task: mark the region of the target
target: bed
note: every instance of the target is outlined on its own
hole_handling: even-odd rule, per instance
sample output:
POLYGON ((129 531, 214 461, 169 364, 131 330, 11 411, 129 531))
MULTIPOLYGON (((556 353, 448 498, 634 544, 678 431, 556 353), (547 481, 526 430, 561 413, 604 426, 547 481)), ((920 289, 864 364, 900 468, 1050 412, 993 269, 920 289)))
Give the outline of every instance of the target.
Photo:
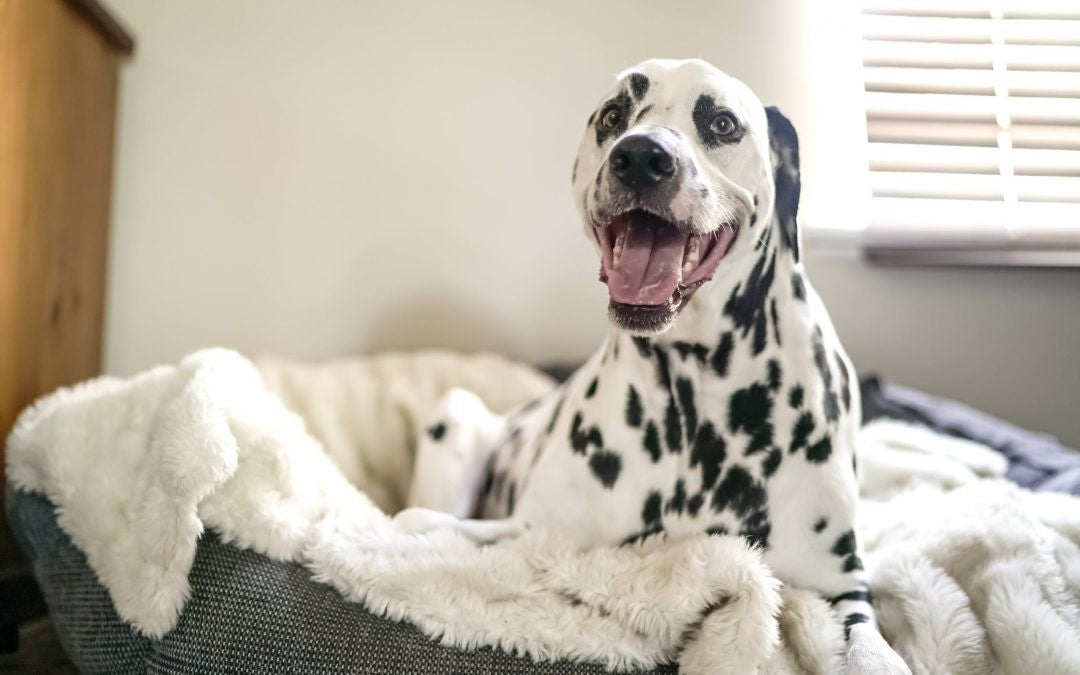
MULTIPOLYGON (((386 355, 311 365, 270 360, 254 365, 236 354, 215 349, 123 382, 107 378, 46 400, 24 414, 9 441, 7 516, 42 590, 65 651, 81 672, 247 672, 466 673, 739 672, 748 663, 764 672, 827 672, 836 666, 840 634, 821 601, 792 589, 780 589, 732 537, 707 537, 684 543, 656 541, 639 549, 594 553, 563 549, 557 540, 530 541, 513 550, 464 548, 462 541, 422 541, 466 562, 449 577, 412 540, 398 539, 380 517, 399 507, 411 462, 408 451, 419 411, 450 385, 468 385, 497 409, 506 409, 551 385, 549 377, 503 359, 442 354, 386 355), (141 543, 80 520, 80 500, 59 487, 65 467, 55 464, 56 446, 87 443, 88 431, 74 440, 63 430, 99 422, 120 405, 127 416, 146 420, 145 437, 158 440, 177 409, 190 416, 194 400, 201 420, 226 419, 241 460, 206 484, 213 488, 176 521, 195 516, 192 530, 167 540, 169 566, 190 545, 189 565, 159 570, 175 596, 133 597, 148 567, 128 567, 124 551, 141 543), (327 474, 307 473, 296 485, 271 485, 284 505, 327 500, 367 523, 362 526, 320 513, 307 521, 288 521, 292 543, 262 535, 284 527, 286 515, 248 527, 224 512, 223 502, 251 454, 275 443, 328 457, 327 474), (634 570, 706 557, 717 569, 696 570, 702 587, 731 584, 725 599, 747 597, 746 608, 733 601, 708 618, 676 615, 698 598, 641 595, 632 609, 623 601, 638 588, 611 589, 595 579, 605 569, 634 570), (763 612, 779 618, 757 634, 733 630, 729 618, 763 612), (707 665, 718 644, 755 645, 715 669, 707 665), (522 582, 534 595, 492 598, 486 581, 495 589, 522 582), (462 587, 451 603, 424 589, 450 580, 462 587), (512 577, 513 565, 546 566, 544 575, 512 577), (384 547, 363 558, 330 550, 345 544, 359 550, 384 547), (645 604, 658 610, 647 620, 639 616, 645 604), (745 573, 737 579, 722 576, 731 568, 745 573), (404 558, 405 569, 385 567, 404 558), (702 633, 687 640, 688 626, 702 633), (376 418, 380 435, 370 436, 376 418)), ((1080 511, 1071 495, 1080 494, 1080 456, 1045 436, 1032 434, 964 406, 869 377, 861 382, 868 422, 893 421, 866 436, 868 448, 861 457, 878 486, 867 496, 869 565, 878 563, 882 630, 917 670, 1032 672, 1039 663, 1053 670, 1080 665, 1076 565, 1080 558, 1080 511), (957 515, 937 536, 962 535, 989 548, 988 563, 1001 572, 1048 563, 1033 581, 1038 598, 1011 619, 1012 604, 993 601, 1012 582, 1005 576, 989 585, 984 569, 961 571, 962 554, 918 534, 919 522, 932 523, 945 508, 957 515), (911 603, 924 588, 904 585, 920 573, 933 583, 953 583, 951 648, 919 628, 919 613, 944 608, 911 603), (1017 523, 1014 534, 974 533, 979 517, 994 510, 1017 523), (947 468, 916 476, 896 469, 929 452, 947 468), (1009 646, 1049 638, 1043 651, 1032 654, 1009 646), (1010 547, 988 543, 1012 535, 1010 547), (990 601, 971 602, 987 588, 990 601), (875 464, 874 456, 903 459, 875 464)), ((116 511, 135 512, 154 493, 132 488, 141 498, 114 504, 116 511)), ((97 466, 122 472, 119 461, 103 442, 97 466)), ((114 444, 132 442, 130 424, 124 437, 101 435, 114 444)), ((178 483, 166 486, 178 503, 187 500, 178 483)), ((245 483, 238 488, 263 490, 264 484, 245 483)), ((150 474, 132 473, 133 487, 150 474)))

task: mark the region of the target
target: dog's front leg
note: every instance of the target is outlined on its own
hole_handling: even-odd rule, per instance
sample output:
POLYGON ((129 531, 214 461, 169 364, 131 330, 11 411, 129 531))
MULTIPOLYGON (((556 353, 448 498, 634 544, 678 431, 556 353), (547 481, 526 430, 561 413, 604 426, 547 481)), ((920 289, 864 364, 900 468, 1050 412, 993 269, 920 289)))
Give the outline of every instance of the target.
POLYGON ((878 629, 869 591, 863 579, 859 579, 857 585, 850 591, 830 599, 837 614, 843 620, 846 643, 846 665, 845 672, 851 675, 911 675, 910 669, 900 656, 890 647, 878 629))
POLYGON ((815 591, 829 603, 844 629, 846 662, 845 672, 851 675, 885 674, 894 675, 910 675, 910 669, 888 644, 878 630, 868 580, 855 530, 857 488, 850 459, 841 457, 810 470, 792 461, 787 468, 801 470, 778 474, 770 486, 776 495, 772 516, 773 526, 765 561, 785 583, 815 591))
POLYGON ((472 520, 486 471, 487 464, 505 427, 505 418, 492 413, 476 395, 462 389, 452 389, 440 400, 433 413, 421 428, 407 507, 393 518, 396 525, 407 532, 418 534, 439 530, 453 530, 478 543, 488 543, 516 536, 524 530, 523 526, 512 518, 496 520, 472 520))
POLYGON ((488 462, 505 427, 505 418, 491 412, 476 395, 463 389, 455 388, 444 395, 420 431, 412 479, 407 501, 408 507, 420 507, 462 518, 468 518, 474 515, 488 462))
POLYGON ((843 572, 843 581, 850 590, 828 598, 836 614, 843 622, 846 645, 846 663, 845 672, 849 675, 911 675, 910 669, 900 656, 889 645, 879 631, 865 572, 862 567, 859 547, 853 530, 848 530, 833 543, 830 553, 840 558, 843 572))

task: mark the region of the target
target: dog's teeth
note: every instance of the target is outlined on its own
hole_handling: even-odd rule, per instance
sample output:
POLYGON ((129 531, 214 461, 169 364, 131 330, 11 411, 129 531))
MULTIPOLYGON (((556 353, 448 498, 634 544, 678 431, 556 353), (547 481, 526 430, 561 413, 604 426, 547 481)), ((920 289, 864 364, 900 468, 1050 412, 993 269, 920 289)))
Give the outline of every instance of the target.
POLYGON ((621 257, 624 247, 627 234, 624 232, 618 235, 615 242, 613 250, 613 261, 617 264, 621 257))
POLYGON ((701 254, 701 238, 697 236, 692 236, 689 241, 684 258, 684 264, 682 268, 682 273, 687 274, 693 270, 699 262, 701 254))

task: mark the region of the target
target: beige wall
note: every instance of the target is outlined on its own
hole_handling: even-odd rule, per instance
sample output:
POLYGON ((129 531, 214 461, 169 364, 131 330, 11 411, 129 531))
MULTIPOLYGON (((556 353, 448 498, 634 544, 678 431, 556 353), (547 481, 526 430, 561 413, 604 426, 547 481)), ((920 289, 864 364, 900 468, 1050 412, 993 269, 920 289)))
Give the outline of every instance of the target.
MULTIPOLYGON (((569 169, 586 117, 615 72, 648 57, 704 57, 747 81, 766 102, 780 105, 802 131, 804 156, 804 223, 820 226, 856 225, 865 188, 864 140, 851 2, 807 3, 797 0, 655 2, 651 0, 516 2, 501 0, 447 2, 246 0, 165 2, 107 0, 140 40, 122 82, 105 358, 107 371, 124 374, 211 344, 313 357, 387 347, 443 346, 494 349, 532 360, 581 359, 605 331, 605 296, 570 200, 569 169)), ((1016 342, 1053 327, 1076 330, 1074 274, 888 272, 849 260, 812 270, 856 359, 918 385, 965 398, 1080 441, 1080 423, 1067 404, 1065 380, 1078 361, 1066 334, 1048 341, 1027 369, 1016 342), (1010 384, 996 389, 989 368, 973 379, 966 364, 927 366, 933 353, 972 355, 975 340, 989 357, 1011 348, 1010 384), (1017 285, 1032 296, 1054 299, 1045 307, 1013 302, 1029 324, 987 330, 992 300, 1003 293, 1018 296, 1017 285), (926 330, 915 320, 931 277, 936 321, 926 330), (866 322, 864 304, 899 303, 889 319, 866 322), (1047 381, 1046 404, 1034 402, 1047 381)))

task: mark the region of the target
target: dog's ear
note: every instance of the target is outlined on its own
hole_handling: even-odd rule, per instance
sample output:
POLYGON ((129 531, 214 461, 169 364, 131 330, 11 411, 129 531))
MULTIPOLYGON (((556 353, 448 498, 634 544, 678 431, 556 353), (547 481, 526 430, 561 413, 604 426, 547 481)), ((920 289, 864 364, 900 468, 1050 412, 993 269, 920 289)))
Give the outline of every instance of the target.
POLYGON ((791 250, 796 261, 799 261, 799 242, 797 220, 797 214, 801 188, 798 139, 794 126, 776 107, 770 106, 765 108, 768 121, 770 144, 774 161, 775 205, 782 241, 791 250))

